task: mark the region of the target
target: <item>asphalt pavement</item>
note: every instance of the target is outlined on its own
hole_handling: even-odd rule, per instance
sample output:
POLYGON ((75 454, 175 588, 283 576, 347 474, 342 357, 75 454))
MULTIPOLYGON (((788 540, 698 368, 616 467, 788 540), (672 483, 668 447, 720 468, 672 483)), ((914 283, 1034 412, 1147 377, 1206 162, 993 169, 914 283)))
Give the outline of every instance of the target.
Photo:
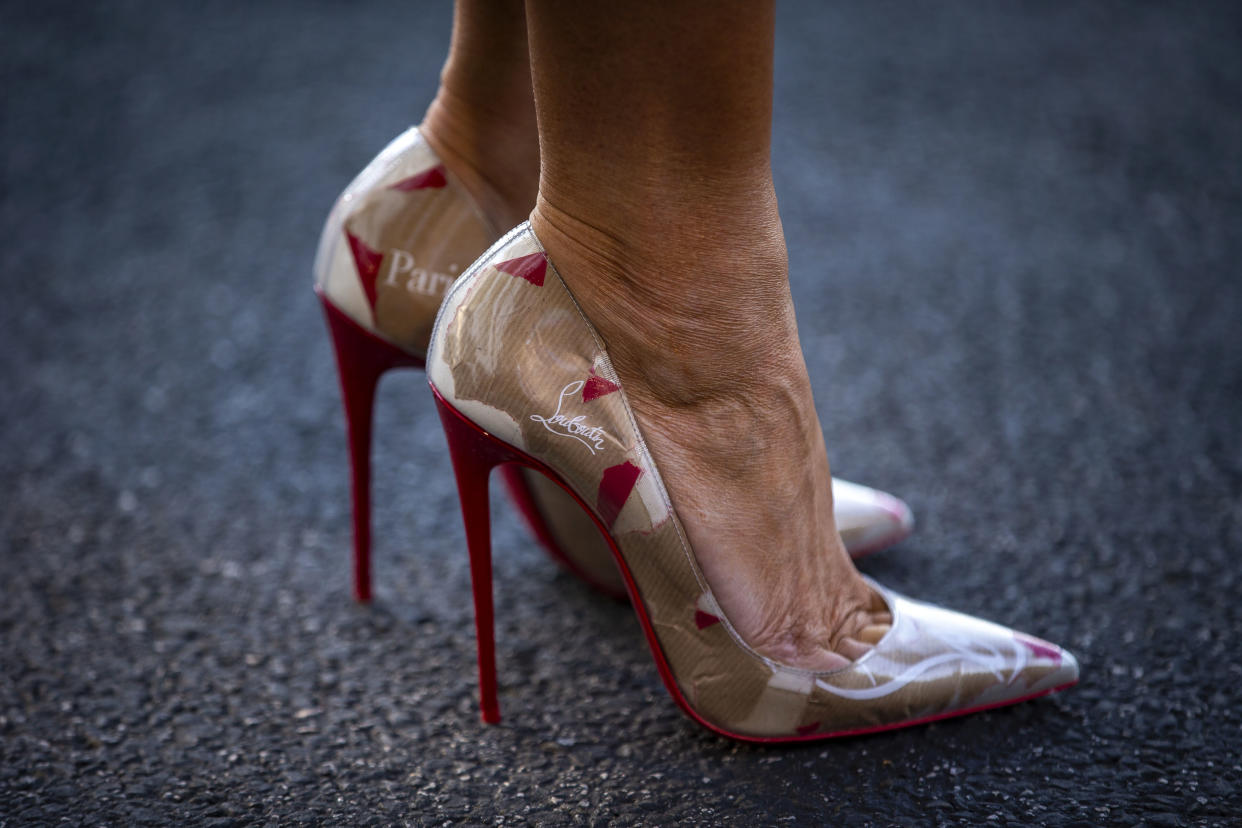
POLYGON ((1009 624, 1068 646, 1082 662, 1078 688, 1015 707, 889 734, 784 748, 745 746, 711 735, 682 716, 663 689, 629 608, 599 598, 549 562, 497 498, 497 604, 503 724, 478 721, 467 556, 443 437, 421 373, 387 378, 379 400, 374 605, 350 600, 347 464, 336 378, 309 271, 319 229, 336 192, 387 140, 418 119, 433 92, 450 25, 450 3, 4 3, 0 15, 0 275, 0 825, 337 824, 1118 825, 1237 824, 1242 776, 1242 264, 1242 9, 1235 3, 780 3, 773 160, 803 341, 836 474, 901 494, 917 513, 916 534, 861 567, 897 590, 1009 624))

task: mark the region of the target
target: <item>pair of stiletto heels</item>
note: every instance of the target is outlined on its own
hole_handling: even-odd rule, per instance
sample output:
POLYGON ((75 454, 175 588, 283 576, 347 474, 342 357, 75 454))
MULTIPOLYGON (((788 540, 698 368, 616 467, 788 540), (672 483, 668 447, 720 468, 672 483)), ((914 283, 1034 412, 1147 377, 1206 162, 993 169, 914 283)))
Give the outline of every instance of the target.
MULTIPOLYGON (((316 260, 316 284, 334 342, 345 403, 353 479, 355 592, 360 601, 370 598, 370 412, 379 375, 395 367, 426 367, 450 448, 465 521, 475 604, 483 719, 499 721, 494 652, 488 490, 491 469, 500 467, 509 492, 540 544, 557 561, 603 592, 630 597, 666 686, 687 715, 720 734, 752 741, 794 741, 889 729, 1017 702, 1067 687, 1077 681, 1077 664, 1069 653, 1047 642, 991 623, 906 598, 868 581, 892 614, 892 626, 871 650, 845 668, 819 673, 781 664, 751 649, 719 608, 701 571, 603 345, 527 223, 500 237, 414 128, 391 143, 344 191, 328 219, 316 260)), ((893 495, 834 479, 835 515, 850 554, 856 557, 897 542, 913 528, 910 510, 893 495)))

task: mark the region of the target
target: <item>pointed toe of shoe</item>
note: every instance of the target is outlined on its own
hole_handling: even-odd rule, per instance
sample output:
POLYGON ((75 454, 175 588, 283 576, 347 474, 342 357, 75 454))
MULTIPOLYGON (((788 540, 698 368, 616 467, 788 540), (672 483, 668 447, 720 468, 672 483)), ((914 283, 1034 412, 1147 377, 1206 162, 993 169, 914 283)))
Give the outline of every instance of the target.
POLYGON ((1064 688, 1078 680, 1078 663, 1071 653, 1049 642, 976 617, 910 599, 870 581, 889 606, 895 619, 888 634, 865 656, 848 669, 817 679, 813 712, 806 717, 815 721, 817 734, 845 735, 912 725, 1021 702, 1064 688))
POLYGON ((1027 679, 1033 689, 1039 687, 1035 692, 1052 692, 1075 684, 1079 677, 1079 663, 1073 654, 1060 646, 1024 633, 1014 632, 1014 638, 1031 654, 1025 669, 1027 679))
POLYGON ((892 494, 855 483, 833 478, 834 511, 839 532, 851 556, 857 558, 882 550, 899 542, 909 536, 914 527, 913 513, 906 503, 892 494))
POLYGON ((1059 675, 1061 682, 1058 686, 1069 686, 1078 682, 1080 671, 1078 660, 1073 654, 1066 650, 1061 650, 1062 656, 1062 664, 1061 671, 1059 675))

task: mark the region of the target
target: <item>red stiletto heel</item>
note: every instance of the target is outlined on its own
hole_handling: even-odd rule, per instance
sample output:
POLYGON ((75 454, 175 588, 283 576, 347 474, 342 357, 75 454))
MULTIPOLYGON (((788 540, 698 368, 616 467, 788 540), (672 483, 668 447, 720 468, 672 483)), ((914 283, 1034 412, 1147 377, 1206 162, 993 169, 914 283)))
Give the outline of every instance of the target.
POLYGON ((504 445, 472 427, 437 397, 436 404, 442 421, 457 482, 469 554, 474 601, 480 684, 480 702, 483 721, 490 724, 500 723, 500 716, 496 674, 490 528, 489 479, 491 470, 497 466, 516 459, 516 455, 504 445))
POLYGON ((424 361, 389 344, 363 329, 338 309, 321 293, 317 291, 323 306, 336 358, 346 418, 351 469, 351 484, 354 542, 354 596, 360 602, 365 603, 371 600, 370 549, 370 463, 374 397, 379 378, 388 370, 401 367, 424 368, 424 361))

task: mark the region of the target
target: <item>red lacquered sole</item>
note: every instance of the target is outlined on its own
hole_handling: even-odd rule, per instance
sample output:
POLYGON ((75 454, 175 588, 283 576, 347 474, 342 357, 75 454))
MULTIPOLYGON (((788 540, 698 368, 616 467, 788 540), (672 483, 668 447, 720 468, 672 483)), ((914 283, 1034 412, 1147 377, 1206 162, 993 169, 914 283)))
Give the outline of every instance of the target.
POLYGON ((530 531, 549 556, 570 573, 597 591, 617 601, 627 601, 628 597, 624 589, 619 590, 593 576, 564 551, 549 528, 536 499, 520 468, 514 465, 503 465, 500 470, 511 499, 525 520, 530 531))

